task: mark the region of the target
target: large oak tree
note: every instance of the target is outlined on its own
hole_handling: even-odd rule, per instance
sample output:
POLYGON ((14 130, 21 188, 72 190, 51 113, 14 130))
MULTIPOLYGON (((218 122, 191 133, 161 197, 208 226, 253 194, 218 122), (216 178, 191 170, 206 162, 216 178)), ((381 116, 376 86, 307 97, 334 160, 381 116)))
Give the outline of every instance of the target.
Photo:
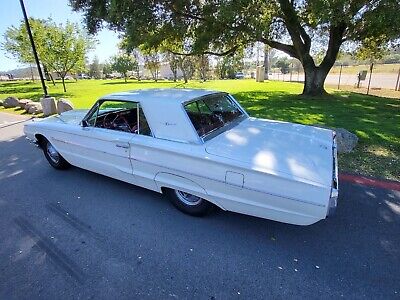
POLYGON ((93 33, 102 27, 105 22, 109 27, 122 33, 132 49, 142 44, 156 48, 163 44, 184 43, 190 50, 180 54, 192 55, 206 54, 227 55, 252 42, 259 41, 284 52, 300 61, 305 71, 304 95, 319 95, 325 92, 324 82, 329 71, 333 66, 340 48, 345 41, 353 41, 355 46, 365 46, 376 45, 380 47, 399 38, 400 10, 399 0, 225 0, 137 0, 133 1, 117 0, 70 0, 73 8, 84 12, 89 31, 93 33), (312 54, 315 47, 324 48, 324 55, 320 64, 316 64, 312 54))

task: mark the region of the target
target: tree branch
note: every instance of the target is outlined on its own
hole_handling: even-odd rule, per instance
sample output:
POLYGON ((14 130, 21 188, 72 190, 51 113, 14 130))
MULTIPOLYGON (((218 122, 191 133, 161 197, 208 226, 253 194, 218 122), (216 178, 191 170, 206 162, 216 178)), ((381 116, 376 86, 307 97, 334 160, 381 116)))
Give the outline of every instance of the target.
POLYGON ((171 50, 166 50, 169 52, 176 55, 185 56, 189 56, 205 54, 210 55, 221 56, 225 56, 231 54, 233 54, 239 47, 240 46, 235 46, 223 52, 204 51, 204 52, 199 53, 195 52, 183 53, 171 50))
POLYGON ((200 21, 205 21, 205 18, 204 18, 200 16, 189 13, 176 10, 173 6, 174 5, 168 5, 171 11, 178 15, 191 19, 197 20, 200 21))
POLYGON ((300 59, 293 45, 290 45, 267 39, 263 38, 260 38, 259 41, 264 43, 271 47, 279 50, 284 52, 290 56, 294 58, 300 59))
POLYGON ((330 29, 328 47, 326 54, 323 60, 320 65, 321 69, 330 69, 333 65, 335 61, 341 45, 342 45, 343 41, 343 36, 346 29, 346 23, 342 22, 336 25, 331 25, 330 29))

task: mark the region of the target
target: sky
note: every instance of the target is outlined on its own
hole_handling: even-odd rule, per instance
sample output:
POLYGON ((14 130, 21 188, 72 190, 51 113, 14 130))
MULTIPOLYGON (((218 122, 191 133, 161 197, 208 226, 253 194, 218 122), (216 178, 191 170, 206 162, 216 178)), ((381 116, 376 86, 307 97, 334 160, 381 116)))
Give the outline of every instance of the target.
MULTIPOLYGON (((84 28, 83 18, 81 13, 73 12, 69 4, 68 0, 24 0, 25 5, 28 17, 42 18, 45 19, 50 17, 57 23, 64 23, 68 20, 79 24, 84 28)), ((118 51, 118 34, 107 29, 104 29, 95 36, 95 37, 98 42, 94 50, 87 54, 90 62, 95 55, 99 58, 100 62, 104 62, 118 51)), ((0 0, 0 44, 3 42, 5 30, 11 25, 18 26, 23 17, 20 5, 19 0, 0 0)), ((15 59, 4 51, 0 47, 0 71, 5 71, 27 66, 20 63, 15 59)))

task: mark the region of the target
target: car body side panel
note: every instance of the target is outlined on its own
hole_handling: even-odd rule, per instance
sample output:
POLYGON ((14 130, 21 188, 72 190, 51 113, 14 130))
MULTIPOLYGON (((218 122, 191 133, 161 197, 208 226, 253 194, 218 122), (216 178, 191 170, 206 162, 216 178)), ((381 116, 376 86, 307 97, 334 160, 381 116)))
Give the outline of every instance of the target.
MULTIPOLYGON (((326 217, 330 189, 322 186, 308 184, 281 178, 277 176, 263 173, 241 167, 234 167, 230 162, 219 157, 213 157, 206 153, 203 145, 187 145, 183 146, 179 143, 147 139, 132 145, 132 160, 133 172, 148 181, 150 187, 150 177, 156 178, 157 173, 166 173, 188 179, 204 189, 203 195, 196 187, 189 191, 187 183, 182 186, 186 191, 204 198, 226 210, 243 213, 251 215, 289 223, 302 225, 311 224, 326 217), (227 171, 244 175, 244 185, 239 187, 225 181, 227 171), (157 146, 153 143, 157 142, 157 146)), ((158 188, 165 187, 176 188, 178 184, 173 184, 169 181, 159 176, 156 180, 158 188)))
POLYGON ((25 132, 33 132, 27 135, 33 137, 37 134, 41 134, 50 141, 59 153, 72 165, 133 184, 136 184, 131 165, 129 143, 133 135, 122 132, 110 131, 97 128, 84 128, 78 125, 40 122, 37 122, 25 127, 25 132), (118 147, 117 144, 126 145, 128 148, 118 147))

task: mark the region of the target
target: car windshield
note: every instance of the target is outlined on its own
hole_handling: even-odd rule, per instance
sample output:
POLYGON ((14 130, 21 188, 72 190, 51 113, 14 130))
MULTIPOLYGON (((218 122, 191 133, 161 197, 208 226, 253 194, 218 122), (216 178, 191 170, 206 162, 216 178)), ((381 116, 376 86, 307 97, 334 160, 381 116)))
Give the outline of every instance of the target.
POLYGON ((208 96, 189 103, 185 105, 185 109, 195 129, 200 137, 204 137, 228 125, 242 119, 245 115, 235 102, 226 94, 218 94, 216 95, 208 96))

